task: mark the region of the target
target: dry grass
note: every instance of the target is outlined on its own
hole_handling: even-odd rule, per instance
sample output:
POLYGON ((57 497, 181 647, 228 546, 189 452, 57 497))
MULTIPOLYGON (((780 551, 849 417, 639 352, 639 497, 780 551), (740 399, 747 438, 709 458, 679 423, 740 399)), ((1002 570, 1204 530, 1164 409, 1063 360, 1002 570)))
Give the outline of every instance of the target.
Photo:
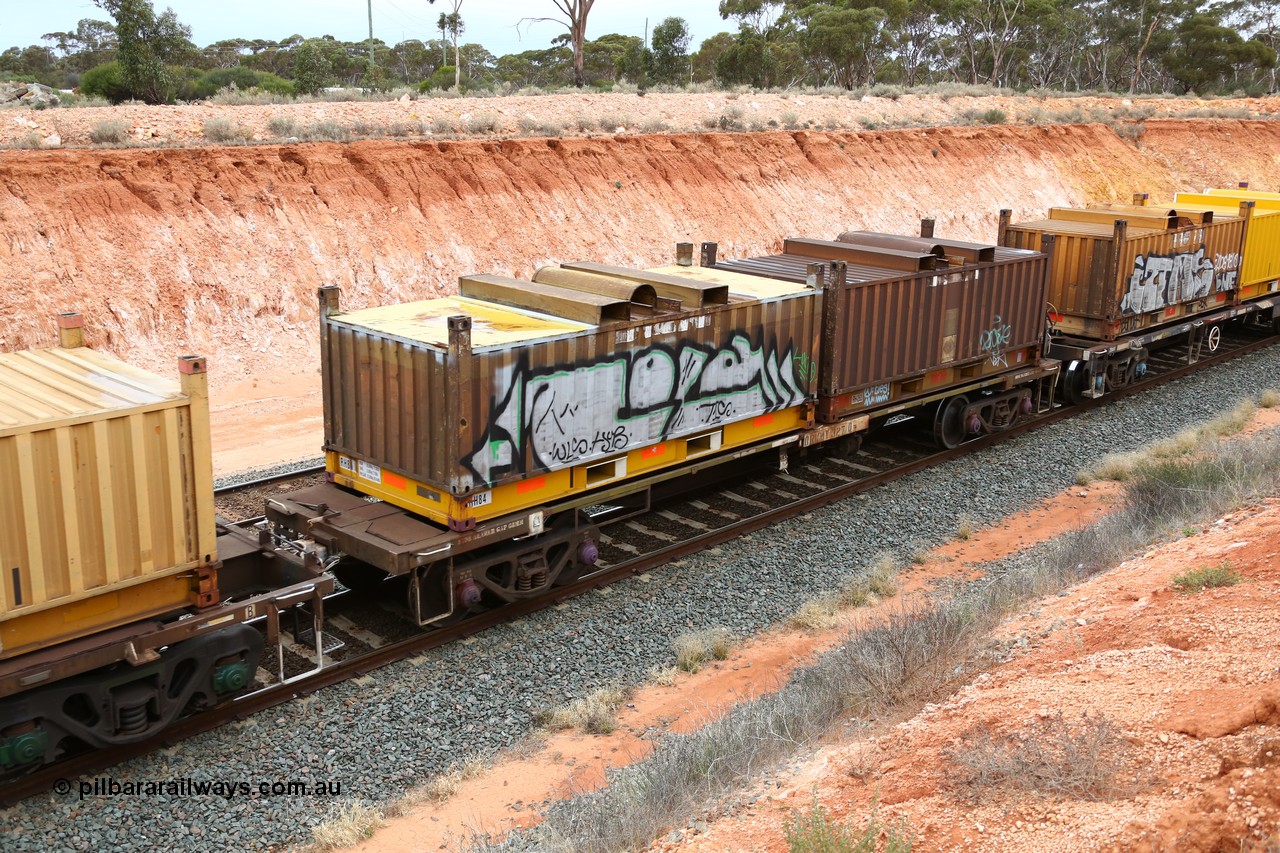
POLYGON ((673 641, 677 668, 690 673, 696 673, 710 660, 726 660, 732 647, 732 636, 726 628, 714 627, 681 635, 673 641))
POLYGON ((839 594, 830 593, 806 601, 788 620, 788 625, 794 628, 811 632, 828 631, 841 625, 842 598, 839 594))
POLYGON ((959 769, 960 782, 977 789, 1007 787, 1059 795, 1085 800, 1101 800, 1132 792, 1138 787, 1133 781, 1131 747, 1114 722, 1104 716, 1086 714, 1071 724, 1060 710, 1054 715, 1038 719, 1019 731, 998 735, 985 727, 979 727, 964 738, 960 746, 943 753, 959 769))
POLYGON ((396 803, 392 810, 392 814, 402 813, 412 806, 424 800, 441 804, 456 794, 460 784, 464 781, 479 777, 492 766, 492 758, 484 754, 478 754, 453 764, 445 771, 430 779, 427 783, 396 803))
POLYGON ((563 707, 543 712, 537 715, 536 722, 548 731, 559 731, 576 728, 591 734, 608 734, 616 728, 616 712, 629 696, 629 690, 615 686, 609 686, 600 689, 563 707))
POLYGON ((1280 406, 1280 389, 1267 389, 1261 394, 1259 404, 1262 408, 1272 408, 1280 406))
POLYGON ((1256 412, 1258 406, 1250 400, 1243 400, 1230 411, 1202 424, 1188 428, 1171 437, 1159 440, 1144 450, 1110 454, 1104 457, 1091 472, 1080 472, 1076 481, 1083 485, 1092 479, 1124 482, 1130 479, 1138 469, 1154 460, 1172 460, 1187 456, 1212 445, 1218 440, 1240 433, 1248 424, 1256 412))
POLYGON ((648 671, 648 681, 658 686, 672 686, 677 682, 681 669, 674 666, 665 667, 655 666, 648 671))
POLYGON ((869 570, 867 577, 868 588, 875 595, 883 599, 896 595, 898 588, 897 578, 899 573, 899 566, 897 561, 891 554, 881 554, 873 563, 869 570))
POLYGON ((363 840, 370 838, 383 822, 383 814, 375 808, 360 803, 352 802, 338 808, 334 815, 312 829, 313 843, 310 849, 316 853, 340 849, 352 846, 363 840))

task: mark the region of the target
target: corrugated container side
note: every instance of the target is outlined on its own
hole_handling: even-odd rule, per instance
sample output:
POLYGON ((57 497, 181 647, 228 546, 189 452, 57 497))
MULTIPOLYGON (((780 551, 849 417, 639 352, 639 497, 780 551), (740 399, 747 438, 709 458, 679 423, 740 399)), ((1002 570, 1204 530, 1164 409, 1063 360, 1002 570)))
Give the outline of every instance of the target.
POLYGON ((1257 211, 1249 222, 1245 240, 1245 254, 1241 275, 1242 285, 1255 285, 1280 279, 1280 211, 1257 211))
POLYGON ((1237 215, 1247 218, 1244 257, 1240 273, 1240 287, 1244 298, 1270 292, 1268 288, 1260 288, 1255 285, 1273 282, 1280 278, 1280 200, 1255 199, 1243 194, 1227 196, 1217 190, 1213 193, 1177 193, 1174 204, 1214 209, 1216 215, 1237 215), (1241 201, 1249 202, 1254 206, 1251 212, 1240 208, 1241 201))
POLYGON ((332 416, 326 419, 326 449, 371 462, 397 474, 460 493, 468 488, 514 482, 534 473, 563 469, 639 447, 812 400, 816 385, 817 305, 814 293, 800 296, 718 306, 655 320, 613 324, 551 339, 463 352, 454 366, 442 348, 370 332, 338 317, 326 321, 323 335, 324 385, 332 416))
POLYGON ((1238 283, 1244 220, 1234 219, 1166 231, 1139 230, 1129 234, 1117 249, 1113 233, 1102 236, 1074 223, 1043 222, 1012 225, 1003 230, 1002 245, 1024 248, 1036 247, 1045 232, 1057 235, 1046 297, 1059 331, 1108 341, 1124 333, 1213 308, 1226 298, 1234 301, 1238 283))
POLYGON ((1104 318, 1108 309, 1107 289, 1097 284, 1106 280, 1111 259, 1111 239, 1079 234, 1054 232, 1023 226, 1011 226, 1006 233, 1005 246, 1023 249, 1039 249, 1044 233, 1055 233, 1055 242, 1045 294, 1048 305, 1053 312, 1068 315, 1104 318))
MULTIPOLYGON (((165 599, 195 585, 189 582, 143 602, 144 595, 125 600, 104 594, 182 573, 216 559, 211 487, 195 447, 209 448, 207 412, 200 400, 194 413, 191 399, 6 430, 0 436, 0 481, 8 484, 0 508, 0 622, 102 596, 100 623, 118 624, 153 614, 165 599)), ((75 620, 89 617, 81 606, 75 620)))
POLYGON ((1170 307, 1211 300, 1219 294, 1227 294, 1231 300, 1238 286, 1244 231, 1244 220, 1233 219, 1207 225, 1137 236, 1125 240, 1118 267, 1119 278, 1114 294, 1120 316, 1140 315, 1164 311, 1170 307))
POLYGON ((852 284, 825 290, 824 298, 837 299, 842 331, 837 338, 829 386, 822 389, 827 396, 968 362, 1000 358, 1002 352, 1040 345, 1043 336, 1045 255, 1036 254, 1012 261, 969 266, 954 272, 932 273, 852 284))

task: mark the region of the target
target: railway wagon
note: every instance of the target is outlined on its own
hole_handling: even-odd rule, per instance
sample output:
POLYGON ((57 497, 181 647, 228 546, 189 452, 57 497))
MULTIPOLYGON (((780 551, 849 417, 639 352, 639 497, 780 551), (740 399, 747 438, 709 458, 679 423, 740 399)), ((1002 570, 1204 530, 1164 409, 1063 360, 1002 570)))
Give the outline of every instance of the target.
POLYGON ((0 355, 0 479, 17 487, 0 505, 0 659, 186 606, 208 606, 217 602, 215 527, 204 359, 191 357, 180 361, 181 383, 138 370, 108 355, 83 346, 83 320, 75 314, 60 316, 60 347, 0 355))
POLYGON ((51 762, 70 751, 135 741, 161 730, 183 714, 228 699, 252 683, 267 639, 279 642, 279 614, 301 602, 313 607, 318 638, 321 596, 332 590, 332 580, 289 555, 260 547, 256 537, 221 526, 214 517, 205 359, 192 355, 179 358, 181 382, 148 373, 84 346, 83 321, 77 313, 59 316, 60 347, 0 354, 0 476, 8 485, 0 503, 0 778, 51 762), (272 622, 265 633, 247 624, 257 618, 272 622))
POLYGON ((1051 405, 1059 363, 1043 359, 1045 274, 1050 256, 1044 252, 933 238, 931 220, 922 225, 924 238, 860 231, 842 233, 836 241, 786 238, 781 254, 733 260, 718 259, 715 244, 704 245, 702 275, 729 282, 730 277, 761 276, 795 282, 804 278, 810 265, 818 261, 827 269, 822 293, 823 343, 816 366, 819 379, 817 417, 822 424, 859 426, 842 441, 846 449, 856 449, 860 434, 876 421, 931 406, 936 441, 950 448, 973 436, 1006 428, 1021 416, 1051 405))
POLYGON ((1242 301, 1238 290, 1250 209, 1237 210, 1235 215, 1220 216, 1208 209, 1099 205, 1084 209, 1053 208, 1047 219, 1014 224, 1008 210, 1000 213, 999 242, 1004 246, 1025 247, 1049 233, 1057 237, 1048 285, 1050 355, 1066 364, 1061 386, 1068 401, 1098 397, 1127 386, 1144 375, 1151 347, 1185 339, 1189 342, 1189 359, 1195 361, 1204 347, 1215 350, 1222 334, 1218 326, 1228 321, 1270 319, 1276 308, 1272 297, 1242 301))
MULTIPOLYGON (((1171 205, 1176 208, 1210 212, 1216 217, 1239 215, 1246 219, 1246 227, 1242 257, 1236 289, 1238 300, 1243 302, 1278 292, 1280 276, 1280 194, 1268 199, 1265 194, 1240 191, 1211 190, 1205 193, 1177 193, 1171 205)), ((1148 205, 1149 195, 1141 194, 1135 198, 1135 204, 1148 205)))
POLYGON ((326 462, 331 483, 268 502, 271 522, 391 575, 410 575, 409 608, 423 626, 449 619, 484 601, 491 604, 531 597, 590 568, 596 560, 597 502, 644 501, 650 484, 787 441, 812 423, 817 371, 810 369, 818 344, 818 305, 809 285, 759 286, 731 294, 720 284, 585 263, 543 268, 529 282, 497 276, 463 276, 457 297, 342 312, 336 288, 320 290, 326 462), (381 500, 370 505, 344 489, 381 500))

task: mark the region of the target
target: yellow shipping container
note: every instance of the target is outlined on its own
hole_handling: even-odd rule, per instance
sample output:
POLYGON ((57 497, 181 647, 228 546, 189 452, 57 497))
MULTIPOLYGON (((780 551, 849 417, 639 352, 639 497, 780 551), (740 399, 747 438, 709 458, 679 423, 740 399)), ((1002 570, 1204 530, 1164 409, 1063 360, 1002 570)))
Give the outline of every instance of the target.
POLYGON ((1239 190, 1213 190, 1204 194, 1178 193, 1173 204, 1179 208, 1212 212, 1218 217, 1243 214, 1240 208, 1241 202, 1253 202, 1253 210, 1248 220, 1239 285, 1239 298, 1245 300, 1277 292, 1280 286, 1280 195, 1239 190))
POLYGON ((0 623, 0 658, 185 607, 215 603, 218 594, 211 566, 217 560, 204 358, 188 356, 180 360, 181 382, 156 376, 84 347, 79 315, 62 315, 60 348, 0 354, 0 623))

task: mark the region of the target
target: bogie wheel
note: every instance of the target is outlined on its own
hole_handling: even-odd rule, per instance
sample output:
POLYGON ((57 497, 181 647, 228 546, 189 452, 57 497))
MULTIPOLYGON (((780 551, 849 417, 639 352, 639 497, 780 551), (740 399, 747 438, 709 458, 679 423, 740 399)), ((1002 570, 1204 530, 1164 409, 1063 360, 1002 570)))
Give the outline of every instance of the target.
POLYGON ((963 442, 966 434, 964 419, 964 415, 969 403, 968 399, 963 395, 958 395, 939 404, 934 421, 934 434, 935 442, 941 447, 947 449, 953 449, 963 442))
POLYGON ((1211 353, 1215 352, 1219 349, 1221 342, 1221 326, 1215 325, 1210 327, 1205 336, 1205 343, 1207 350, 1211 353))
POLYGON ((1079 404, 1085 397, 1085 393, 1089 385, 1089 373, 1086 363, 1081 361, 1072 361, 1062 377, 1061 391, 1067 403, 1074 405, 1079 404))

